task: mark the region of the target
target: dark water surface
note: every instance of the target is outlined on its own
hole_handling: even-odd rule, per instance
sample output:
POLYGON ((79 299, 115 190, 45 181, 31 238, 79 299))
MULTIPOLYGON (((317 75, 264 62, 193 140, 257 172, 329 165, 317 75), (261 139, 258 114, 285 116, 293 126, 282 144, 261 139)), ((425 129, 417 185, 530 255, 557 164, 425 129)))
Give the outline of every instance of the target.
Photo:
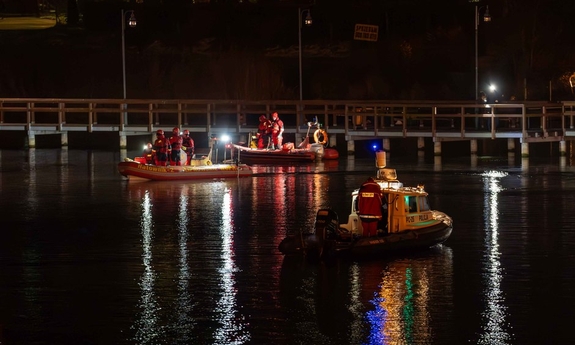
POLYGON ((345 221, 349 212, 349 194, 374 172, 374 159, 351 159, 293 167, 256 167, 258 175, 240 180, 184 182, 128 182, 115 171, 121 152, 38 149, 29 151, 0 151, 0 345, 54 344, 502 344, 574 344, 573 326, 575 307, 575 169, 566 161, 538 162, 505 158, 433 162, 388 160, 388 166, 396 168, 404 185, 425 184, 433 208, 446 212, 454 218, 454 233, 444 245, 420 252, 367 261, 339 261, 333 265, 311 264, 295 260, 286 262, 276 247, 287 232, 312 227, 318 207, 333 207, 345 221))

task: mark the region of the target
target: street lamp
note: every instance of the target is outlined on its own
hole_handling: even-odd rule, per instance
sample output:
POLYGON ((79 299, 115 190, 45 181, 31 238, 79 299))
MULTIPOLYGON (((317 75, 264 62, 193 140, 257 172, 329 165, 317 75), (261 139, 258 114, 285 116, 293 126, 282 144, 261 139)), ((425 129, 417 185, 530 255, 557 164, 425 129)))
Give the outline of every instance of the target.
POLYGON ((477 99, 479 93, 478 86, 478 38, 479 14, 481 9, 485 7, 485 12, 483 18, 483 22, 491 22, 491 17, 489 14, 489 10, 488 6, 481 6, 480 8, 478 4, 480 0, 470 0, 468 1, 475 4, 475 14, 474 18, 475 22, 475 99, 477 99))
POLYGON ((121 13, 121 27, 122 49, 122 56, 123 78, 123 98, 126 99, 126 76, 125 55, 125 32, 126 16, 129 15, 128 24, 129 27, 136 27, 137 23, 133 10, 125 11, 122 8, 121 13))
POLYGON ((299 42, 298 48, 299 56, 299 92, 300 108, 303 97, 302 82, 302 40, 301 35, 302 27, 302 23, 306 26, 312 26, 312 19, 311 14, 309 9, 304 9, 298 8, 298 24, 299 32, 298 30, 299 36, 298 34, 299 42), (306 18, 302 21, 303 14, 306 13, 306 18))

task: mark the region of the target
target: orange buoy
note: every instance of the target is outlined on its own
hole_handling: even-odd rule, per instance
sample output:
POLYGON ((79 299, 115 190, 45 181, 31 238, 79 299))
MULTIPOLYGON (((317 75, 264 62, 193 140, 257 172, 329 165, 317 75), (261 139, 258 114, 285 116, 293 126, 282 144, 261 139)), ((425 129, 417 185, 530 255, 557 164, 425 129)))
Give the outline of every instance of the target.
POLYGON ((325 148, 324 151, 323 159, 337 159, 339 158, 339 154, 337 150, 332 148, 325 148))

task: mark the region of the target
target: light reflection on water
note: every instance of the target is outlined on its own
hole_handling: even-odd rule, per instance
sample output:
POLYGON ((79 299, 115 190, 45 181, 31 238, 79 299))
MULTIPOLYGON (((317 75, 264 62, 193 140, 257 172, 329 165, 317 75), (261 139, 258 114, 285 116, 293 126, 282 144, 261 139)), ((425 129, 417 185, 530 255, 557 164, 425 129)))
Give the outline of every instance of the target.
POLYGON ((529 317, 547 305, 544 295, 548 294, 566 314, 575 306, 572 295, 575 243, 575 182, 573 166, 506 161, 490 165, 477 159, 472 167, 434 159, 434 163, 404 163, 397 166, 400 180, 408 185, 425 183, 433 206, 454 217, 454 234, 444 245, 421 253, 364 262, 339 262, 332 266, 285 261, 276 249, 284 234, 313 226, 317 209, 331 206, 345 222, 350 193, 373 172, 373 161, 344 158, 337 162, 291 167, 257 167, 254 178, 180 183, 162 182, 126 183, 116 172, 117 153, 58 150, 31 150, 27 152, 1 152, 0 208, 8 215, 0 233, 0 300, 0 342, 10 344, 65 343, 63 337, 76 343, 112 344, 298 344, 539 344, 544 337, 559 342, 570 334, 556 327, 564 319, 547 312, 541 328, 529 317))
POLYGON ((155 343, 164 336, 163 331, 159 324, 159 317, 158 312, 160 308, 158 305, 155 286, 157 278, 153 263, 153 241, 154 237, 153 230, 153 219, 151 210, 152 206, 149 192, 146 192, 141 203, 142 212, 141 223, 142 249, 142 258, 143 272, 139 282, 140 290, 140 296, 138 317, 136 319, 134 327, 136 331, 135 340, 140 344, 151 344, 155 343))
POLYGON ((501 254, 499 244, 499 212, 500 208, 499 201, 499 195, 504 191, 500 179, 508 175, 507 173, 498 171, 488 171, 483 174, 485 200, 484 205, 485 209, 484 213, 485 221, 485 252, 484 257, 485 271, 483 275, 485 287, 483 299, 486 307, 482 314, 483 323, 478 342, 480 344, 499 345, 510 344, 511 338, 509 331, 511 327, 508 323, 509 316, 505 303, 505 297, 501 287, 503 282, 504 270, 501 261, 501 254))
MULTIPOLYGON (((435 300, 444 298, 452 292, 452 285, 440 285, 432 280, 445 276, 452 276, 452 252, 448 247, 441 245, 425 255, 419 255, 415 258, 405 258, 390 261, 381 271, 380 280, 371 302, 374 308, 366 313, 366 318, 370 325, 370 330, 368 340, 365 344, 373 345, 386 344, 429 344, 434 343, 434 330, 431 324, 434 312, 432 307, 435 300)), ((453 301, 447 301, 446 305, 452 305, 453 301)), ((446 317, 450 314, 446 310, 446 317)))
POLYGON ((233 204, 229 190, 224 190, 223 199, 221 206, 222 214, 222 225, 221 230, 222 246, 221 253, 223 264, 219 271, 221 275, 219 286, 221 290, 221 296, 217 303, 216 310, 218 314, 217 319, 219 326, 216 330, 214 336, 214 344, 246 344, 250 339, 250 335, 247 329, 247 323, 244 316, 238 308, 236 296, 237 290, 235 276, 239 269, 236 265, 234 256, 233 237, 235 231, 233 217, 233 204))

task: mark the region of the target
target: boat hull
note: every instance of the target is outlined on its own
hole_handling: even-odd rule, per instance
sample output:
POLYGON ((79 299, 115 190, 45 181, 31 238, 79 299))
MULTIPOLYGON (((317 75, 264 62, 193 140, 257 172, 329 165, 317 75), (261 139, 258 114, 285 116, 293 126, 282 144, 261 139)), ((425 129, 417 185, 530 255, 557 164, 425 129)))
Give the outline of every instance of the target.
POLYGON ((323 157, 321 157, 325 160, 336 160, 339 158, 339 154, 337 150, 332 148, 325 148, 324 151, 323 157))
POLYGON ((239 159, 243 162, 250 164, 270 164, 293 163, 303 163, 316 161, 316 153, 309 150, 300 150, 296 149, 288 151, 286 150, 274 150, 252 149, 247 148, 239 150, 239 159))
POLYGON ((253 175, 252 168, 244 164, 219 164, 199 166, 159 166, 144 164, 131 160, 118 163, 118 172, 129 179, 140 179, 166 181, 187 180, 212 179, 220 179, 229 178, 248 177, 253 175))
POLYGON ((443 223, 439 223, 432 227, 415 230, 410 230, 387 235, 363 238, 358 239, 353 245, 339 244, 335 243, 335 253, 328 253, 326 254, 349 255, 356 257, 371 257, 394 252, 428 248, 444 242, 448 239, 452 232, 452 227, 443 223))
POLYGON ((286 237, 282 241, 279 246, 279 250, 286 256, 303 255, 316 259, 320 258, 324 259, 335 258, 368 258, 383 257, 401 251, 415 250, 425 248, 429 248, 442 243, 448 239, 452 232, 452 226, 442 222, 432 226, 415 230, 408 230, 396 233, 367 237, 361 237, 345 239, 333 239, 325 238, 320 234, 298 234, 286 237))

